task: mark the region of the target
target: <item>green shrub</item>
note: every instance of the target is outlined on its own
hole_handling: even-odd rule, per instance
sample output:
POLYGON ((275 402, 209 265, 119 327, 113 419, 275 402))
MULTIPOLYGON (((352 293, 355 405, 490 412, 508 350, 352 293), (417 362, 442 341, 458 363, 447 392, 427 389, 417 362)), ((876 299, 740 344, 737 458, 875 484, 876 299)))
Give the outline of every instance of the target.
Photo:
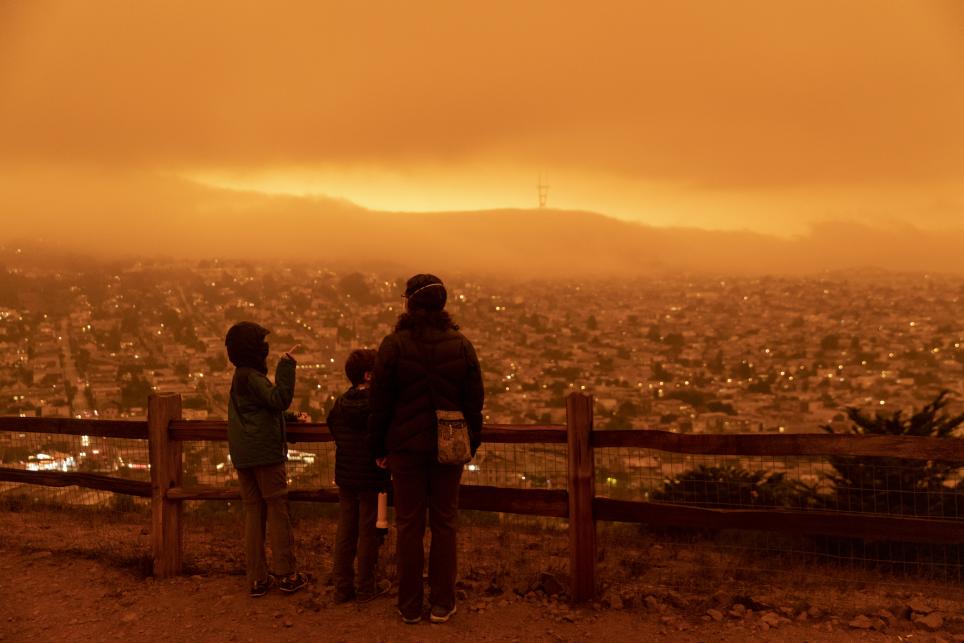
POLYGON ((793 504, 797 494, 796 486, 785 479, 784 473, 771 473, 762 470, 750 471, 729 465, 719 466, 700 465, 667 480, 662 488, 653 494, 654 501, 712 507, 787 507, 793 504))
MULTIPOLYGON (((835 457, 828 459, 833 471, 825 476, 834 486, 831 494, 810 494, 815 507, 858 512, 937 517, 961 517, 964 513, 964 494, 956 485, 961 464, 894 457, 835 457)), ((846 433, 861 435, 924 436, 954 439, 954 432, 964 421, 964 414, 949 416, 946 412, 948 391, 942 391, 934 400, 906 419, 900 410, 888 414, 876 413, 869 415, 856 408, 847 408, 846 413, 852 424, 846 433)), ((834 433, 832 426, 823 426, 825 432, 834 433)))

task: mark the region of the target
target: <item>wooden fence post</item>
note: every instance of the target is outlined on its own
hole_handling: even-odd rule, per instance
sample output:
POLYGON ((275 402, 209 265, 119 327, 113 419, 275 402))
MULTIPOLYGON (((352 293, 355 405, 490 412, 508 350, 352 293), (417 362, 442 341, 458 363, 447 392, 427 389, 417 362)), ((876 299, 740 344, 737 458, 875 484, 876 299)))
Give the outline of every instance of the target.
POLYGON ((573 602, 580 602, 592 599, 595 591, 596 528, 593 512, 594 484, 594 457, 591 439, 593 420, 593 396, 579 393, 571 393, 566 398, 568 445, 569 548, 570 562, 570 594, 573 602))
POLYGON ((170 500, 166 497, 167 489, 181 485, 182 469, 182 442, 169 440, 168 427, 171 420, 180 420, 182 416, 181 396, 177 394, 166 393, 151 395, 148 401, 148 429, 152 500, 152 548, 154 577, 161 578, 176 576, 182 572, 182 539, 181 522, 182 504, 180 500, 170 500))

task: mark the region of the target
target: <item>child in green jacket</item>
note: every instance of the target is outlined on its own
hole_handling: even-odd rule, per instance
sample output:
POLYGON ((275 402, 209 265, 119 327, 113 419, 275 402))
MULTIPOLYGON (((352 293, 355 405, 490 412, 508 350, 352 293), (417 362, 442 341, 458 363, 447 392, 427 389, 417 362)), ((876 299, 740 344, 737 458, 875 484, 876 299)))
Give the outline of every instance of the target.
POLYGON ((245 516, 245 550, 247 583, 251 597, 263 596, 275 582, 283 592, 294 592, 304 587, 309 580, 308 575, 297 571, 292 550, 293 538, 287 503, 287 477, 285 465, 287 454, 284 413, 293 399, 296 361, 290 355, 296 347, 284 354, 277 364, 274 384, 267 378, 268 330, 252 322, 240 322, 229 329, 225 342, 230 361, 236 368, 231 387, 228 412, 228 437, 230 457, 237 471, 245 516), (268 572, 264 550, 266 528, 271 541, 273 574, 268 572))

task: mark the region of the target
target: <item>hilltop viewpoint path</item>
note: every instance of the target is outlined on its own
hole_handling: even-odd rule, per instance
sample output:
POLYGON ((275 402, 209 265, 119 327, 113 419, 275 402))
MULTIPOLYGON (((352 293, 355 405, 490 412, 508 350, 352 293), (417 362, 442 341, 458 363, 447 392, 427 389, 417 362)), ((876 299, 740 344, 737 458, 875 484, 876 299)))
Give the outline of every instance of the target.
POLYGON ((650 596, 633 607, 607 606, 602 602, 576 607, 543 595, 520 596, 512 592, 490 597, 473 591, 463 595, 457 614, 446 624, 403 625, 395 609, 393 592, 366 605, 334 605, 331 588, 326 585, 327 570, 308 568, 317 578, 305 591, 286 596, 274 590, 260 600, 247 597, 242 576, 217 570, 159 581, 145 574, 143 565, 87 547, 90 538, 126 538, 128 543, 150 539, 136 525, 120 535, 116 524, 86 529, 50 514, 41 526, 17 512, 0 512, 0 641, 107 641, 114 640, 215 642, 318 641, 652 641, 659 640, 687 642, 708 641, 964 641, 964 619, 945 610, 939 623, 914 622, 909 615, 869 612, 858 614, 794 614, 778 608, 745 611, 734 605, 714 609, 678 607, 650 596))

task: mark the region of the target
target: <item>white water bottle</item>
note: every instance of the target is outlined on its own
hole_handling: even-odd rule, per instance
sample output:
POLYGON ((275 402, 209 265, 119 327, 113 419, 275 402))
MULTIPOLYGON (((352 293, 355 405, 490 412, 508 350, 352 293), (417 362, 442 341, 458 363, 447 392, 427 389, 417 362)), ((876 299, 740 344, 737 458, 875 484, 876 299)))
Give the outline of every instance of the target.
POLYGON ((377 509, 376 528, 379 534, 383 535, 387 534, 388 528, 388 502, 387 492, 383 491, 384 492, 379 492, 377 502, 377 509))

